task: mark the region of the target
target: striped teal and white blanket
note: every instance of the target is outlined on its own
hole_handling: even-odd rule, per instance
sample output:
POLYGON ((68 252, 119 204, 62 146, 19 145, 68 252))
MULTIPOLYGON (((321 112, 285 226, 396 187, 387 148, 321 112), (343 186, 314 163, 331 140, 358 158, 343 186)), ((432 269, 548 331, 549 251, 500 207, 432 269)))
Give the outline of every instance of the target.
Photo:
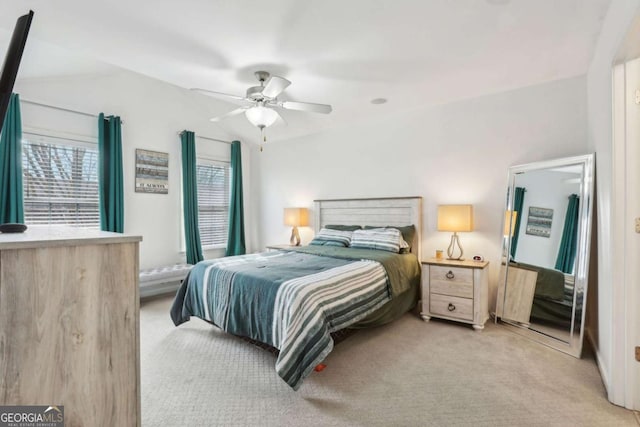
POLYGON ((393 294, 386 270, 380 262, 364 259, 346 259, 295 252, 268 252, 199 262, 191 271, 178 292, 171 313, 174 322, 177 326, 195 316, 213 323, 225 331, 237 335, 249 337, 270 345, 280 350, 276 365, 277 374, 293 388, 297 390, 306 376, 326 357, 334 346, 330 333, 353 325, 388 302, 393 294))

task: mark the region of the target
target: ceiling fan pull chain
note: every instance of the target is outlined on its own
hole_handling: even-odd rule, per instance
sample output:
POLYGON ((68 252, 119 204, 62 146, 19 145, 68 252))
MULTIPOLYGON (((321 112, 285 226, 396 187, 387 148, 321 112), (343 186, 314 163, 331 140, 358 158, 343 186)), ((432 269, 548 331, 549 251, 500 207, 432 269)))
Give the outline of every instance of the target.
MULTIPOLYGON (((261 134, 261 138, 262 136, 263 143, 266 143, 266 137, 264 133, 264 127, 262 127, 260 128, 261 134)), ((263 150, 263 145, 261 142, 260 147, 260 152, 264 151, 263 150)))

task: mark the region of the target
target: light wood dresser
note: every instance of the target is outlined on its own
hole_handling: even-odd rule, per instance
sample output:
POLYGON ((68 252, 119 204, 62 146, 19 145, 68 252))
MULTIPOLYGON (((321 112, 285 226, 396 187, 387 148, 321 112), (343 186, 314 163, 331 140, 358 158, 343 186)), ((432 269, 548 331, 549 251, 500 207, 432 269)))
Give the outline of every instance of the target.
MULTIPOLYGON (((519 322, 522 326, 529 327, 530 319, 535 292, 538 273, 535 271, 510 265, 508 270, 509 274, 504 285, 498 287, 496 309, 496 316, 502 319, 519 322)), ((500 278, 505 277, 505 265, 503 264, 500 270, 500 278)))
POLYGON ((140 426, 139 311, 138 284, 139 244, 141 237, 91 230, 62 227, 32 226, 23 234, 0 234, 0 405, 64 405, 65 426, 140 426))
POLYGON ((489 262, 483 261, 438 260, 433 258, 427 261, 423 261, 422 278, 422 305, 421 316, 425 321, 429 321, 431 317, 435 317, 472 324, 474 329, 482 330, 489 316, 488 305, 488 268, 489 262))

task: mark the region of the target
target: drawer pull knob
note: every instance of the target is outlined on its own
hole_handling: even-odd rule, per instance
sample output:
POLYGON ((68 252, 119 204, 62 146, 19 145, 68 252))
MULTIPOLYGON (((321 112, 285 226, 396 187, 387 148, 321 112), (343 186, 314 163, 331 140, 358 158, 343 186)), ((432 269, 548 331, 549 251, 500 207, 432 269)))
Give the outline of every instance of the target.
POLYGON ((454 304, 450 303, 448 305, 448 311, 453 312, 456 308, 454 304))
POLYGON ((454 274, 451 270, 446 274, 446 278, 451 279, 452 279, 456 276, 454 274))

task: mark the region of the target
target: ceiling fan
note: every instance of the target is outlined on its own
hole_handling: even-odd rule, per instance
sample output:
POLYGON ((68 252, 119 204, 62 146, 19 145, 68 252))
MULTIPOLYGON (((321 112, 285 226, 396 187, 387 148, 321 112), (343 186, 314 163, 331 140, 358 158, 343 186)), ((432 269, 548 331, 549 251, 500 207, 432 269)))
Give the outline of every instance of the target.
POLYGON ((246 117, 251 123, 262 131, 266 128, 274 124, 279 118, 283 120, 281 116, 276 109, 280 108, 284 109, 327 114, 331 112, 332 108, 330 105, 304 102, 282 101, 278 100, 278 96, 292 83, 285 78, 273 75, 265 71, 258 71, 254 73, 261 85, 248 88, 245 97, 197 88, 191 90, 207 95, 225 97, 245 102, 244 105, 232 111, 217 117, 210 119, 213 122, 218 122, 227 118, 244 113, 246 117))

